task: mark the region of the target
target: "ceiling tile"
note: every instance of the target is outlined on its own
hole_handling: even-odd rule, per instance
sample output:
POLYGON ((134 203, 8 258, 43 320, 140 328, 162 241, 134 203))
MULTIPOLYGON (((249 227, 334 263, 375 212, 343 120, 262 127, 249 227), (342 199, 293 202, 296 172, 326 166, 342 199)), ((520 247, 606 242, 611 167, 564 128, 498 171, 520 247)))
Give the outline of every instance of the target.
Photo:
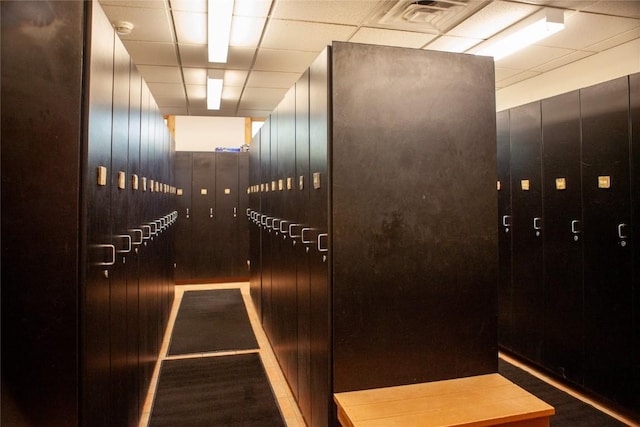
POLYGON ((382 29, 363 27, 358 30, 349 40, 351 42, 402 47, 417 48, 421 48, 437 36, 430 34, 382 29))
POLYGON ((246 88, 240 101, 239 108, 244 109, 273 110, 284 97, 288 89, 260 88, 246 88))
POLYGON ((495 67, 495 78, 496 82, 499 82, 516 75, 522 72, 522 70, 512 69, 500 67, 495 67))
MULTIPOLYGON (((170 83, 157 83, 147 82, 148 86, 156 101, 163 97, 168 98, 182 99, 184 102, 185 93, 184 88, 182 84, 170 83)), ((178 104, 172 104, 175 105, 180 105, 178 104)))
POLYGON ((254 88, 277 88, 288 89, 294 85, 298 79, 300 75, 299 73, 270 72, 268 71, 252 71, 249 75, 246 86, 254 88))
POLYGON ((234 15, 242 16, 261 17, 267 17, 271 8, 272 2, 271 0, 235 0, 234 5, 234 15))
POLYGON ((333 41, 346 41, 350 36, 355 31, 356 27, 340 25, 313 23, 296 21, 272 20, 267 25, 267 29, 261 47, 277 49, 320 52, 333 41))
POLYGON ((272 110, 257 110, 239 109, 237 115, 237 116, 242 117, 262 118, 266 118, 270 115, 272 110))
POLYGON ((502 1, 494 1, 448 32, 447 35, 479 39, 486 39, 537 11, 540 7, 531 5, 525 4, 502 1))
POLYGON ((162 107, 160 110, 162 115, 187 115, 188 111, 186 107, 162 107))
POLYGON ((103 10, 106 6, 127 7, 144 8, 155 9, 164 9, 165 5, 164 1, 152 0, 99 0, 99 2, 103 8, 103 10))
POLYGON ((207 71, 205 68, 199 68, 183 67, 183 73, 185 84, 188 85, 194 84, 197 85, 203 85, 205 81, 206 83, 207 71))
POLYGON ((505 87, 536 76, 542 73, 537 72, 528 71, 524 71, 514 75, 508 78, 496 82, 496 86, 500 85, 500 87, 505 87))
POLYGON ((147 83, 152 83, 156 82, 165 83, 182 83, 182 77, 179 68, 171 66, 138 65, 138 68, 142 76, 147 83))
POLYGON ((224 87, 243 87, 247 78, 248 71, 244 70, 234 70, 226 69, 224 75, 224 87))
POLYGON ((237 104, 239 100, 242 93, 242 87, 226 87, 226 85, 223 89, 222 96, 222 100, 227 101, 232 101, 236 104, 237 104))
POLYGON ((567 55, 574 52, 572 50, 533 45, 519 51, 513 54, 496 61, 496 64, 502 67, 525 70, 536 67, 567 55))
POLYGON ((316 52, 308 52, 287 50, 265 49, 260 47, 253 69, 267 71, 285 71, 296 72, 303 73, 306 69, 319 54, 316 52))
POLYGON ((198 85, 187 84, 186 87, 187 95, 190 105, 194 105, 193 103, 198 100, 206 100, 207 91, 206 86, 202 84, 198 85))
POLYGON ((178 43, 189 44, 207 44, 207 14, 205 13, 174 11, 173 16, 175 25, 176 35, 178 43))
POLYGON ((170 4, 173 11, 201 12, 206 13, 207 11, 207 0, 171 0, 170 4))
POLYGON ((574 51, 574 52, 543 64, 539 66, 532 67, 532 71, 543 72, 550 71, 554 69, 568 64, 595 54, 594 52, 588 51, 574 51))
POLYGON ((444 35, 426 45, 426 49, 433 50, 441 51, 454 52, 460 53, 465 51, 483 41, 482 39, 476 39, 460 37, 448 36, 444 35))
POLYGON ((230 46, 247 47, 257 47, 259 43, 266 22, 266 18, 256 17, 250 17, 234 16, 232 23, 230 41, 230 46))
POLYGON ((635 39, 640 38, 640 26, 631 30, 617 35, 592 45, 585 47, 585 49, 594 52, 601 52, 627 42, 635 39))
POLYGON ((130 35, 124 36, 120 36, 122 40, 130 40, 156 42, 173 42, 171 27, 166 11, 162 8, 149 8, 114 6, 104 6, 103 8, 111 23, 122 20, 130 22, 135 26, 130 35))
POLYGON ((329 0, 319 1, 297 0, 277 1, 272 16, 274 19, 286 19, 293 20, 351 25, 359 25, 374 11, 384 2, 371 0, 367 1, 358 0, 354 1, 350 0, 329 0))
POLYGON ((541 45, 579 50, 596 43, 602 40, 610 38, 640 26, 640 20, 627 18, 623 18, 579 12, 565 13, 565 28, 557 33, 539 42, 541 45), (588 28, 588 32, 584 30, 588 28))
POLYGON ((593 12, 612 15, 636 18, 640 19, 640 2, 633 0, 622 1, 618 0, 601 0, 590 5, 584 8, 585 11, 593 12))
POLYGON ((160 43, 122 40, 127 50, 133 59, 136 65, 164 65, 177 66, 178 64, 174 45, 171 43, 160 43))

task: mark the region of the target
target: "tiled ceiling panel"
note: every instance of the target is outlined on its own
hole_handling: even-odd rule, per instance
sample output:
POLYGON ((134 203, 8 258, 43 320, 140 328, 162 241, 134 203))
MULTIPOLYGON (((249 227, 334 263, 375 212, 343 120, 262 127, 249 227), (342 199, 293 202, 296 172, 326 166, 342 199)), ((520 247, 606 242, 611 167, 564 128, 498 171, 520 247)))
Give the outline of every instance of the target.
POLYGON ((496 63, 496 87, 502 88, 640 38, 640 0, 456 0, 455 12, 441 22, 447 22, 446 28, 432 31, 414 21, 403 21, 406 8, 414 8, 414 0, 235 0, 231 39, 227 64, 209 63, 207 59, 206 32, 207 0, 99 0, 111 22, 128 21, 135 25, 131 34, 120 37, 146 80, 163 114, 263 117, 277 106, 286 91, 324 48, 333 41, 347 41, 471 53, 477 50, 481 43, 545 7, 565 9, 565 30, 496 63), (221 110, 207 111, 205 99, 207 70, 224 70, 224 84, 221 110), (385 24, 380 21, 392 11, 399 12, 400 19, 385 24))

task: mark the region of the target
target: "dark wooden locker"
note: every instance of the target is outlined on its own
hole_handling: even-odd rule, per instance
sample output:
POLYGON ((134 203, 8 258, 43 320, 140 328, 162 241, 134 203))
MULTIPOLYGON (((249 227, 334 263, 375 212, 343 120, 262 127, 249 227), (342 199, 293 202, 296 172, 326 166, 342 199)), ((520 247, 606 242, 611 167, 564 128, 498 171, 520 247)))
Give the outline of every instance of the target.
POLYGON ((295 154, 294 193, 295 207, 294 216, 287 228, 287 238, 294 251, 293 256, 295 264, 297 296, 298 370, 298 388, 297 403, 308 426, 311 422, 311 390, 310 357, 311 351, 310 330, 311 326, 310 313, 311 302, 310 295, 309 256, 303 245, 289 235, 296 232, 297 224, 305 224, 307 220, 310 186, 309 159, 309 71, 306 70, 296 84, 295 125, 295 154))
POLYGON ((535 362, 540 362, 543 342, 544 317, 543 248, 543 228, 541 160, 541 121, 540 102, 535 102, 511 109, 510 114, 511 180, 512 196, 512 215, 513 219, 512 234, 512 281, 513 285, 512 296, 513 305, 512 318, 512 344, 511 349, 519 355, 535 362))
MULTIPOLYGON (((633 300, 633 346, 635 350, 633 371, 634 383, 632 396, 634 396, 630 403, 629 408, 640 408, 640 72, 629 76, 630 92, 631 135, 632 197, 632 202, 633 258, 633 289, 634 293, 633 300)), ((640 417, 640 409, 636 409, 637 416, 640 417)))
MULTIPOLYGON (((0 6, 1 97, 2 101, 1 127, 2 211, 1 223, 2 259, 1 335, 2 343, 2 408, 0 412, 1 425, 73 426, 80 424, 79 406, 82 398, 78 365, 80 315, 81 287, 79 242, 85 239, 81 227, 81 182, 78 178, 85 172, 80 157, 84 137, 81 126, 83 110, 83 67, 85 32, 85 5, 81 2, 29 2, 29 10, 23 9, 24 1, 1 1, 0 6), (32 37, 31 32, 56 34, 54 44, 51 38, 32 37), (64 22, 56 16, 64 16, 64 22)), ((100 378, 104 374, 97 365, 92 365, 100 378)))
POLYGON ((192 230, 197 230, 199 237, 197 246, 193 248, 193 258, 192 277, 203 278, 210 278, 215 276, 215 247, 216 243, 215 228, 215 216, 216 210, 215 201, 215 152, 195 152, 193 156, 193 182, 192 205, 193 209, 192 218, 192 230))
POLYGON ((498 242, 499 250, 498 255, 499 265, 498 288, 498 341, 500 346, 506 349, 511 349, 512 320, 512 239, 511 177, 510 152, 509 109, 497 113, 496 117, 497 131, 497 164, 498 182, 497 186, 499 223, 498 228, 498 242))
POLYGON ((116 259, 115 248, 112 243, 110 217, 110 185, 111 159, 113 72, 115 34, 102 11, 94 4, 92 8, 92 32, 90 52, 91 56, 88 86, 90 103, 88 117, 87 167, 85 173, 86 194, 88 259, 89 264, 86 273, 86 284, 81 304, 83 313, 83 329, 81 337, 84 353, 82 372, 83 382, 82 386, 85 396, 101 396, 101 399, 84 399, 80 412, 85 415, 81 423, 88 426, 103 426, 110 425, 111 402, 110 379, 110 287, 109 270, 113 269, 116 259))
POLYGON ((233 277, 236 270, 235 266, 239 261, 238 244, 239 246, 238 223, 242 217, 239 212, 238 154, 233 152, 217 152, 215 156, 215 210, 214 251, 213 258, 215 265, 214 276, 221 277, 233 277))
POLYGON ((332 144, 330 151, 332 218, 331 224, 333 272, 333 392, 338 392, 462 377, 497 372, 496 287, 497 276, 496 121, 493 85, 494 77, 492 58, 334 42, 332 52, 332 144), (363 84, 374 68, 379 84, 363 84))
POLYGON ((139 382, 139 364, 140 360, 139 351, 139 279, 140 275, 139 262, 139 254, 140 248, 143 243, 143 232, 140 226, 142 221, 140 214, 142 209, 140 198, 140 134, 142 80, 141 76, 135 65, 131 61, 130 80, 129 132, 127 177, 125 183, 128 194, 128 232, 131 237, 132 250, 129 255, 127 273, 127 308, 126 312, 127 334, 127 363, 128 371, 126 387, 130 395, 131 403, 129 413, 129 419, 139 419, 144 402, 139 382))
POLYGON ((249 206, 249 154, 245 152, 238 153, 238 193, 237 224, 237 250, 236 261, 234 265, 233 277, 245 279, 249 276, 249 269, 248 265, 249 255, 249 222, 246 214, 249 206))
POLYGON ((586 387, 619 402, 628 404, 633 397, 632 373, 634 364, 633 309, 631 226, 630 172, 629 163, 629 93, 628 78, 625 77, 580 90, 582 131, 582 166, 584 237, 585 349, 585 363, 584 382, 586 387))
POLYGON ((112 243, 115 248, 115 265, 110 269, 109 312, 110 326, 111 394, 110 422, 114 425, 129 425, 127 418, 129 411, 128 405, 131 400, 127 386, 127 282, 132 239, 128 229, 128 194, 126 187, 128 172, 129 135, 130 61, 128 53, 120 40, 116 37, 114 47, 113 80, 113 100, 111 150, 111 166, 109 172, 109 182, 111 206, 109 221, 111 225, 112 243))
POLYGON ((177 205, 178 217, 175 228, 175 240, 176 266, 175 276, 177 280, 191 279, 192 275, 193 252, 192 221, 193 208, 192 207, 192 198, 195 197, 192 193, 192 178, 193 152, 178 151, 175 157, 175 183, 177 190, 177 205))
MULTIPOLYGON (((329 84, 331 55, 329 49, 325 49, 309 67, 309 171, 310 175, 309 190, 309 198, 307 206, 305 227, 300 230, 301 241, 309 257, 310 310, 310 343, 311 413, 311 427, 327 426, 333 418, 331 359, 331 324, 329 315, 331 307, 330 270, 329 252, 319 253, 317 247, 319 234, 328 234, 329 226, 329 189, 331 184, 328 174, 331 166, 328 165, 329 135, 330 88, 329 84)), ((329 240, 325 237, 323 250, 328 250, 329 240)))
POLYGON ((560 376, 578 384, 582 383, 583 337, 583 312, 582 193, 580 153, 581 138, 580 117, 580 99, 578 91, 568 93, 541 101, 542 147, 544 230, 543 242, 544 262, 544 340, 542 356, 542 363, 560 376))
POLYGON ((269 235, 265 227, 266 222, 266 218, 271 209, 270 191, 271 181, 271 119, 267 119, 261 129, 260 158, 260 188, 261 193, 260 232, 261 237, 260 241, 261 245, 261 288, 262 318, 263 326, 267 335, 271 335, 272 330, 271 271, 272 264, 271 243, 269 235))
POLYGON ((262 320, 262 305, 261 296, 262 292, 261 273, 261 236, 257 215, 261 212, 260 201, 260 171, 261 163, 260 159, 261 151, 261 130, 258 130, 252 140, 249 153, 249 168, 251 192, 249 199, 250 207, 249 241, 250 293, 258 318, 262 320))

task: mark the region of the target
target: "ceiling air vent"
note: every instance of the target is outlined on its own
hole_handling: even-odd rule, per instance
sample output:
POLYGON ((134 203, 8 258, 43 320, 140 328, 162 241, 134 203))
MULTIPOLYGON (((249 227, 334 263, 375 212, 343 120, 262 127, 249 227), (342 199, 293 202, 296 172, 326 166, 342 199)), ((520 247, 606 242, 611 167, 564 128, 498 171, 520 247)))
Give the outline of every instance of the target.
POLYGON ((465 19, 489 1, 484 0, 399 0, 391 7, 380 12, 371 24, 382 27, 432 33, 442 34, 465 19))

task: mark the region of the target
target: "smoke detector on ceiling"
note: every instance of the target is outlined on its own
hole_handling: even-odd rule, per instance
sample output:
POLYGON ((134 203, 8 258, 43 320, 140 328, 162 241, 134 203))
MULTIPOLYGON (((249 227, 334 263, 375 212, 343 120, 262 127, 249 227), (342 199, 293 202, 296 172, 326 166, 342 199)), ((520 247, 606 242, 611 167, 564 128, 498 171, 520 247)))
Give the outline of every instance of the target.
POLYGON ((117 21, 117 22, 113 24, 113 26, 115 30, 118 35, 123 36, 130 35, 134 27, 134 26, 131 22, 125 21, 117 21))

